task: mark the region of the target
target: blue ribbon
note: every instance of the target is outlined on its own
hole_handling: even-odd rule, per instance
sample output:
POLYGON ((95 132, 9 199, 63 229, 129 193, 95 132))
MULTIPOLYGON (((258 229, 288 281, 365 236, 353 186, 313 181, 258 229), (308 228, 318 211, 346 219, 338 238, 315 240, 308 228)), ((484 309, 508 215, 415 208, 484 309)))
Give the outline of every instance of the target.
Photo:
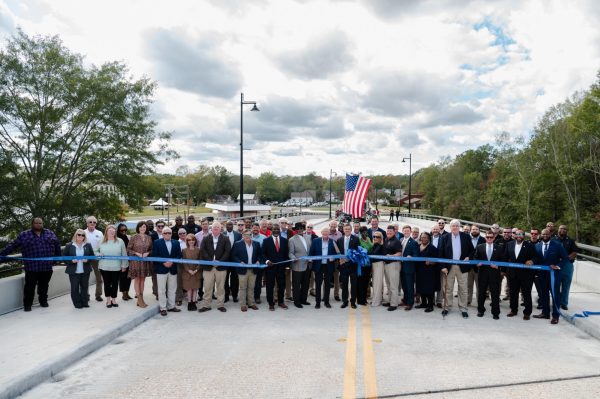
POLYGON ((352 262, 357 264, 357 275, 360 276, 362 275, 362 267, 368 266, 370 263, 369 256, 367 252, 364 248, 359 246, 357 250, 352 249, 348 249, 346 253, 346 257, 352 262))

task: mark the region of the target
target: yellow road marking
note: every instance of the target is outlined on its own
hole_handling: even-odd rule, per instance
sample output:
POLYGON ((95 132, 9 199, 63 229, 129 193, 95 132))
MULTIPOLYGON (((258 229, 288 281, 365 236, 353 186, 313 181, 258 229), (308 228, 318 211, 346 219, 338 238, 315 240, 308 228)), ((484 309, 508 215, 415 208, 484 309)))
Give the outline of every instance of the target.
POLYGON ((349 313, 348 331, 345 358, 344 383, 343 399, 352 399, 356 398, 356 359, 357 355, 356 346, 357 346, 356 339, 356 314, 353 308, 349 313))
POLYGON ((377 341, 381 342, 381 340, 373 340, 371 330, 371 322, 369 310, 367 306, 363 306, 362 309, 362 328, 363 346, 364 368, 364 378, 365 394, 366 398, 377 398, 377 383, 375 363, 375 358, 373 345, 373 341, 377 341))

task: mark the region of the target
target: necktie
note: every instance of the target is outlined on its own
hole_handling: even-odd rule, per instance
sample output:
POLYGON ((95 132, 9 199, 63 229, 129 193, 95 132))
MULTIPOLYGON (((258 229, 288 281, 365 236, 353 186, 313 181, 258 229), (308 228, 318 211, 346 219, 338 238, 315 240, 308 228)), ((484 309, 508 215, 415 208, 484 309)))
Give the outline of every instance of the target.
POLYGON ((346 250, 348 249, 349 243, 349 237, 347 237, 345 238, 344 249, 346 250))
POLYGON ((489 245, 488 243, 487 248, 487 256, 488 260, 491 260, 492 254, 492 245, 489 245))
POLYGON ((278 253, 279 251, 279 242, 278 237, 275 237, 275 248, 278 253))
POLYGON ((546 253, 548 248, 548 243, 544 243, 543 254, 544 257, 546 253))

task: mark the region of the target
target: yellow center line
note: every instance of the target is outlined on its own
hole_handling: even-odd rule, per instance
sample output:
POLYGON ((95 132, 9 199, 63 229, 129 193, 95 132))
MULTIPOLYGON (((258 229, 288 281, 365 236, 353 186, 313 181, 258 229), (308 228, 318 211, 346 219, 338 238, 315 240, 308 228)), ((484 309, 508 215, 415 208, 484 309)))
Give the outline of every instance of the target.
POLYGON ((362 309, 362 328, 363 346, 364 368, 365 397, 370 399, 377 398, 377 383, 375 363, 375 359, 371 329, 371 322, 369 310, 367 306, 363 306, 362 309))
POLYGON ((357 353, 356 349, 357 345, 356 338, 356 312, 352 308, 349 313, 348 330, 346 347, 345 360, 344 383, 343 399, 352 399, 356 398, 356 363, 357 353))

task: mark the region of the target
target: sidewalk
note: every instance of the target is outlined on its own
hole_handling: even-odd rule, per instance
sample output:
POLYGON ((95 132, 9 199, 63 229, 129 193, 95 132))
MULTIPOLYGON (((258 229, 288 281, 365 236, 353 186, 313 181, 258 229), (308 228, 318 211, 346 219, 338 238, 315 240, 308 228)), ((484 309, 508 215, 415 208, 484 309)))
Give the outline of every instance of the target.
POLYGON ((12 398, 60 372, 65 368, 105 345, 158 313, 157 302, 151 292, 151 284, 147 284, 146 292, 144 297, 149 306, 144 309, 137 307, 135 300, 129 301, 118 300, 119 308, 106 308, 105 302, 95 302, 94 297, 95 285, 90 286, 91 301, 90 308, 74 309, 69 294, 50 300, 48 309, 35 306, 31 312, 20 310, 0 316, 0 334, 3 338, 0 342, 0 388, 0 398, 12 398))
POLYGON ((574 318, 573 315, 578 314, 582 315, 583 311, 600 312, 600 289, 595 291, 591 291, 583 287, 576 285, 572 285, 570 291, 568 311, 561 310, 562 314, 568 317, 562 319, 571 323, 581 330, 594 337, 600 340, 600 315, 594 315, 587 317, 580 318, 578 317, 574 318))

